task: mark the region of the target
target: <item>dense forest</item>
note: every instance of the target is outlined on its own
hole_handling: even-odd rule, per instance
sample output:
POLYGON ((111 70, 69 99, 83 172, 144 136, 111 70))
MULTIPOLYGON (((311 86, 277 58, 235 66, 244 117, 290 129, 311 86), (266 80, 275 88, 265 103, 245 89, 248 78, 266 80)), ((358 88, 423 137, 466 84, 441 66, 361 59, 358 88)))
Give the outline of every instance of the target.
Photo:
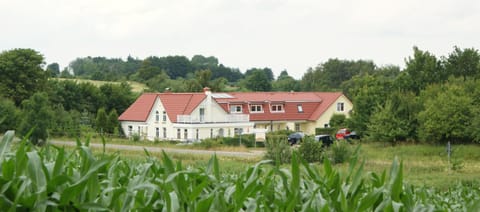
POLYGON ((61 71, 59 63, 45 64, 43 54, 32 49, 19 49, 7 50, 0 53, 0 132, 10 129, 15 129, 23 135, 30 133, 32 142, 41 142, 49 136, 78 136, 85 133, 99 133, 120 134, 117 118, 135 99, 139 94, 133 92, 127 81, 134 81, 146 84, 151 92, 161 92, 168 88, 175 92, 199 92, 204 86, 216 91, 341 91, 351 99, 354 105, 350 118, 336 116, 332 118, 331 125, 335 127, 347 127, 357 130, 366 140, 396 143, 401 142, 416 142, 443 143, 448 141, 465 143, 480 142, 480 109, 480 85, 477 81, 480 77, 480 54, 477 49, 453 47, 453 51, 449 55, 437 56, 413 46, 413 55, 407 56, 403 69, 397 66, 378 66, 371 60, 355 60, 329 59, 315 67, 309 68, 299 80, 295 79, 285 70, 276 78, 270 68, 252 68, 244 71, 223 65, 213 56, 194 55, 191 59, 184 56, 149 57, 140 59, 128 56, 126 60, 118 58, 93 57, 77 58, 61 71), (112 81, 112 83, 96 86, 90 83, 71 81, 63 78, 70 78, 112 81))

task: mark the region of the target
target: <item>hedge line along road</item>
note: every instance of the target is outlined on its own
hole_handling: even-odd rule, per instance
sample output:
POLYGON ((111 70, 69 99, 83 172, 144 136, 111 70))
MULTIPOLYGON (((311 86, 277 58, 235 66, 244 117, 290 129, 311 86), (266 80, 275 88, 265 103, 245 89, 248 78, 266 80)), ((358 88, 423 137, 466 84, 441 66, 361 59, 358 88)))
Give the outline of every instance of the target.
MULTIPOLYGON (((151 146, 133 145, 111 144, 106 143, 105 148, 112 150, 122 150, 135 151, 139 151, 143 152, 145 148, 149 152, 160 152, 164 151, 168 153, 192 154, 203 155, 211 155, 215 154, 218 156, 234 157, 249 158, 262 157, 265 152, 260 150, 253 150, 246 152, 223 151, 205 150, 183 149, 156 147, 151 146)), ((52 144, 59 146, 76 146, 76 142, 70 141, 48 141, 52 144)), ((98 143, 90 143, 90 146, 94 148, 103 148, 103 145, 98 143)))

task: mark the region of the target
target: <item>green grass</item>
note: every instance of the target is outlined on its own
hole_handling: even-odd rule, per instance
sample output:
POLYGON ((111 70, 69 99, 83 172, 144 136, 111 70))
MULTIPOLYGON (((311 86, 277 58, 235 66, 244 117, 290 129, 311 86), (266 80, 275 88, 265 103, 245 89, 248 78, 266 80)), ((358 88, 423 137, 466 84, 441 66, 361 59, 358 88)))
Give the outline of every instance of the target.
MULTIPOLYGON (((85 79, 79 79, 73 78, 75 79, 63 78, 56 78, 54 79, 63 80, 67 80, 79 82, 87 82, 92 84, 98 87, 108 83, 115 84, 120 84, 120 82, 106 81, 91 80, 85 79)), ((136 93, 142 93, 145 91, 143 90, 148 90, 148 86, 142 83, 131 81, 127 81, 128 84, 132 87, 132 91, 136 93)))
POLYGON ((448 188, 459 182, 480 181, 480 146, 472 144, 468 145, 452 145, 453 152, 451 158, 450 165, 445 146, 421 144, 414 144, 391 146, 385 146, 380 143, 369 143, 361 145, 360 159, 365 159, 365 170, 375 172, 380 172, 388 168, 395 157, 402 161, 404 166, 404 177, 406 182, 419 186, 427 186, 442 189, 448 188), (458 170, 451 170, 453 160, 461 161, 462 168, 458 170))
MULTIPOLYGON (((110 144, 129 145, 134 146, 138 146, 155 147, 164 148, 185 149, 208 150, 222 151, 241 152, 247 152, 251 150, 261 150, 264 148, 247 148, 243 146, 228 146, 226 145, 214 146, 210 148, 206 148, 200 145, 186 144, 179 143, 175 141, 163 141, 161 140, 157 142, 146 140, 134 141, 130 139, 125 138, 113 137, 105 137, 107 143, 110 144)), ((63 142, 71 142, 76 139, 64 137, 58 137, 50 139, 51 140, 63 142)), ((102 138, 97 136, 89 138, 91 143, 100 144, 102 143, 102 138)))
MULTIPOLYGON (((480 181, 480 145, 452 145, 453 151, 450 164, 449 163, 445 146, 422 144, 410 144, 391 146, 386 146, 382 143, 363 143, 361 146, 359 159, 365 160, 365 171, 378 173, 388 169, 395 157, 402 161, 404 165, 405 181, 416 186, 425 186, 438 188, 444 190, 460 182, 480 181), (461 161, 462 168, 458 170, 451 170, 453 160, 461 161)), ((204 149, 198 146, 188 145, 177 145, 166 142, 160 142, 156 143, 149 141, 143 141, 135 142, 127 139, 111 138, 107 138, 107 143, 127 145, 134 145, 158 147, 186 149, 204 149)), ((245 164, 250 165, 261 160, 260 158, 246 160, 241 158, 228 158, 218 157, 222 160, 221 167, 233 171, 242 171, 245 164)), ((186 164, 194 166, 204 164, 208 161, 209 157, 205 155, 179 154, 175 154, 168 153, 173 158, 181 161, 186 164)), ((227 151, 239 151, 264 150, 264 148, 231 147, 225 146, 223 147, 218 147, 208 150, 227 151)), ((123 151, 120 155, 130 158, 143 158, 145 153, 136 151, 123 151)), ((348 168, 348 164, 343 164, 333 165, 344 171, 348 168)), ((101 143, 100 138, 92 138, 91 143, 101 143)), ((159 153, 155 154, 151 153, 157 157, 161 157, 159 153)), ((356 144, 351 146, 352 149, 356 147, 356 144)))
MULTIPOLYGON (((243 171, 225 169, 224 165, 231 161, 214 156, 207 160, 189 159, 198 161, 191 164, 180 162, 172 155, 153 155, 146 152, 143 158, 139 158, 138 152, 128 157, 129 151, 112 153, 101 150, 89 148, 89 140, 76 142, 77 146, 70 149, 60 148, 52 146, 36 147, 29 144, 26 139, 18 143, 13 142, 13 132, 9 131, 0 141, 0 207, 5 211, 194 211, 472 211, 480 207, 480 194, 479 183, 473 182, 461 184, 444 191, 409 185, 404 182, 404 166, 395 159, 386 172, 372 173, 365 170, 365 164, 357 157, 351 158, 349 167, 332 166, 327 159, 321 166, 312 166, 293 153, 290 165, 280 167, 271 165, 271 161, 263 161, 242 167, 243 171)), ((187 157, 181 155, 182 161, 187 157)))

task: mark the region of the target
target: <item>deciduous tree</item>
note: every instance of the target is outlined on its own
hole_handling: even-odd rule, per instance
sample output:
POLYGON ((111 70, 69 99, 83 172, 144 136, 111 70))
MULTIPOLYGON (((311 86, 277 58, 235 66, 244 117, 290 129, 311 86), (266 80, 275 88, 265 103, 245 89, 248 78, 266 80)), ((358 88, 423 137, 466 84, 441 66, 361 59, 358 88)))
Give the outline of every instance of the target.
POLYGON ((447 73, 453 75, 457 77, 462 77, 465 81, 467 77, 480 78, 480 55, 478 50, 471 48, 461 49, 455 45, 453 52, 449 54, 447 58, 444 59, 445 67, 447 73))
POLYGON ((48 137, 48 131, 50 128, 53 117, 54 116, 53 111, 49 104, 49 100, 47 94, 43 92, 36 93, 28 99, 22 102, 21 123, 19 129, 21 135, 24 136, 31 130, 32 130, 29 140, 34 144, 41 144, 45 142, 48 137))
POLYGON ((36 92, 44 90, 47 80, 47 73, 41 68, 44 63, 44 59, 42 55, 33 49, 15 49, 0 53, 0 92, 5 97, 12 99, 18 107, 22 101, 27 99, 36 92))

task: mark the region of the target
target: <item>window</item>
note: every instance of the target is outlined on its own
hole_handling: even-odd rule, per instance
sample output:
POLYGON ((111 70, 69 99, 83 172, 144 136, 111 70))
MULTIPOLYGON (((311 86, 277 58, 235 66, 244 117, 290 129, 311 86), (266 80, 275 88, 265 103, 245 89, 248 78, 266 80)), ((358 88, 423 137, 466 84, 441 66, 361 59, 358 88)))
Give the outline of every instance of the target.
POLYGON ((155 127, 156 133, 156 138, 159 138, 159 132, 160 134, 158 126, 156 129, 155 127))
POLYGON ((133 128, 130 124, 128 127, 128 135, 132 135, 133 128))
POLYGON ((156 111, 155 116, 155 121, 158 122, 159 120, 159 113, 160 112, 156 111))
POLYGON ((300 130, 301 132, 300 125, 299 123, 295 123, 295 131, 299 132, 300 130))
POLYGON ((188 137, 188 129, 184 129, 184 139, 187 139, 188 137))
POLYGON ((264 112, 263 111, 262 105, 251 105, 250 108, 250 112, 258 112, 256 113, 260 112, 264 112))
POLYGON ((234 128, 235 135, 241 135, 243 131, 243 129, 241 128, 234 128))
POLYGON ((164 126, 163 128, 163 138, 166 138, 167 136, 167 130, 164 126))
POLYGON ((303 108, 301 104, 298 104, 297 107, 297 109, 299 113, 303 113, 303 108))
POLYGON ((181 139, 181 129, 177 129, 177 139, 181 139))
POLYGON ((271 111, 274 112, 284 112, 284 109, 282 104, 275 104, 271 106, 271 111))
POLYGON ((224 129, 222 128, 221 127, 218 131, 218 137, 223 137, 224 135, 224 129))
POLYGON ((210 138, 213 138, 213 129, 210 129, 210 138))
POLYGON ((325 125, 324 123, 324 128, 328 128, 329 126, 329 124, 327 122, 325 125))
POLYGON ((205 109, 204 108, 200 108, 199 111, 200 118, 200 122, 203 123, 205 118, 205 109))
POLYGON ((163 111, 163 122, 166 122, 167 118, 166 119, 167 116, 166 111, 163 111))
POLYGON ((231 105, 230 108, 230 113, 242 113, 242 106, 240 105, 231 105))
POLYGON ((199 129, 196 129, 196 140, 199 140, 199 129))
POLYGON ((338 104, 337 102, 337 111, 343 112, 344 110, 344 103, 343 102, 339 102, 338 104))

